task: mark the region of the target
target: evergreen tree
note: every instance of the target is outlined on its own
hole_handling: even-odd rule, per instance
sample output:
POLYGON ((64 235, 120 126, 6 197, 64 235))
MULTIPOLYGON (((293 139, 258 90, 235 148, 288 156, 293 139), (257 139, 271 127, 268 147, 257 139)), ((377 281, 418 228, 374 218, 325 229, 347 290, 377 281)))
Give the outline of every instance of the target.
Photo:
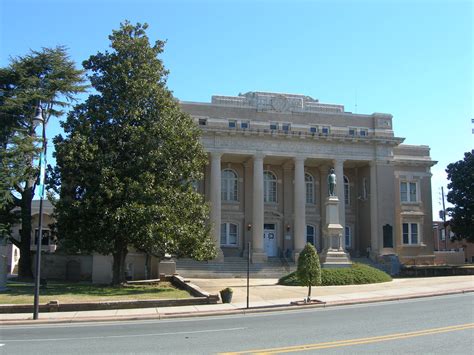
POLYGON ((321 268, 320 264, 319 257, 315 248, 312 244, 308 243, 306 245, 300 254, 298 260, 296 273, 298 278, 302 284, 308 286, 308 292, 307 301, 311 301, 311 286, 321 285, 321 268))
POLYGON ((0 69, 0 210, 0 228, 20 250, 19 271, 19 276, 23 278, 32 278, 30 245, 32 228, 31 223, 31 203, 35 193, 39 170, 36 163, 40 154, 39 141, 35 134, 35 125, 33 121, 36 106, 41 102, 46 125, 51 117, 58 117, 64 112, 60 111, 73 100, 76 94, 85 90, 83 71, 75 69, 75 63, 69 59, 65 47, 60 46, 55 48, 44 48, 40 51, 31 51, 28 55, 11 59, 9 66, 0 69), (15 218, 12 207, 20 208, 21 224, 20 241, 11 238, 10 228, 15 218))
POLYGON ((451 218, 450 223, 451 229, 455 235, 456 239, 465 239, 470 242, 474 242, 474 156, 473 152, 465 152, 464 159, 448 165, 446 171, 448 175, 448 179, 451 181, 448 185, 449 192, 446 199, 455 206, 448 209, 448 213, 451 218))
POLYGON ((158 56, 163 50, 164 42, 158 41, 152 46, 146 34, 147 25, 125 23, 109 37, 112 50, 92 56, 82 64, 90 73, 90 80, 97 94, 90 95, 85 103, 76 106, 63 126, 66 137, 59 136, 55 138, 57 164, 56 175, 61 179, 60 198, 56 204, 58 235, 69 250, 113 255, 113 284, 117 285, 125 280, 125 258, 130 247, 161 257, 168 253, 202 260, 215 257, 215 248, 207 227, 208 209, 201 195, 193 189, 193 182, 202 179, 202 173, 208 160, 200 141, 199 131, 188 114, 181 111, 179 105, 166 86, 167 72, 158 56))

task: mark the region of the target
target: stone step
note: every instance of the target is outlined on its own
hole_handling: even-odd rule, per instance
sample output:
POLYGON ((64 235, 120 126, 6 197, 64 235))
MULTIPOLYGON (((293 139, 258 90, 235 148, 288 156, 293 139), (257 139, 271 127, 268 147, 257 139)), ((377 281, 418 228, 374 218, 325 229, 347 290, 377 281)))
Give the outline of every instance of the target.
MULTIPOLYGON (((217 262, 213 261, 203 262, 199 262, 188 259, 182 259, 176 260, 176 271, 184 277, 192 278, 213 278, 246 277, 247 273, 247 260, 242 258, 225 258, 225 262, 217 262)), ((285 266, 281 259, 270 259, 267 263, 255 264, 250 264, 249 269, 251 277, 270 278, 278 278, 283 276, 296 269, 294 262, 285 266)))

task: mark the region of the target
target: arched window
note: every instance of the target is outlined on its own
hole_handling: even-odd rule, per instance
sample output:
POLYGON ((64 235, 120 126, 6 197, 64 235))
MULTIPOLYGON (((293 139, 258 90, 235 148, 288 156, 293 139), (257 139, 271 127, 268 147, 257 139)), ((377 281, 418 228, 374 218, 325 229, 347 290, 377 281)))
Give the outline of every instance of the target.
POLYGON ((344 197, 345 205, 348 206, 350 205, 350 185, 349 180, 345 175, 344 177, 344 197))
POLYGON ((222 170, 221 183, 221 201, 238 201, 238 176, 233 170, 229 169, 222 170))
POLYGON ((237 245, 238 233, 238 228, 236 224, 230 223, 222 223, 221 225, 220 244, 223 245, 228 245, 235 246, 237 245))
POLYGON ((314 204, 314 181, 313 177, 309 173, 305 173, 305 178, 306 198, 306 204, 314 204))
POLYGON ((264 171, 264 202, 267 203, 276 203, 277 201, 277 179, 275 175, 271 172, 269 171, 264 171))
POLYGON ((306 242, 311 244, 315 246, 316 248, 316 230, 314 226, 312 225, 306 225, 306 242))

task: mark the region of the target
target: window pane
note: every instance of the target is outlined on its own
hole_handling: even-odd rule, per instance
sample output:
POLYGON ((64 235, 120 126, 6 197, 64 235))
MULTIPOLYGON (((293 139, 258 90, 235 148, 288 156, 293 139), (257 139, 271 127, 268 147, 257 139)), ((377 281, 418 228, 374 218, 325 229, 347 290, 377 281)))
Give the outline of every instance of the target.
POLYGON ((307 174, 305 174, 305 178, 306 194, 306 203, 309 204, 313 204, 314 202, 314 190, 313 179, 311 175, 307 174))
POLYGON ((400 185, 400 198, 402 202, 407 202, 407 183, 405 182, 401 182, 400 185))
POLYGON ((307 243, 309 243, 315 245, 314 231, 314 227, 310 225, 307 225, 306 228, 306 239, 307 243))
POLYGON ((403 223, 402 227, 403 233, 403 244, 409 244, 409 238, 408 227, 408 223, 403 223))
POLYGON ((345 246, 346 248, 350 248, 351 246, 351 231, 350 227, 346 226, 345 229, 345 246))
POLYGON ((237 243, 237 225, 233 224, 229 224, 229 237, 228 244, 236 245, 237 243))
POLYGON ((418 244, 418 224, 414 223, 412 223, 411 226, 411 243, 414 244, 418 244))
POLYGON ((416 197, 416 183, 410 183, 410 200, 411 202, 415 202, 417 200, 416 197))
POLYGON ((277 190, 277 183, 276 178, 273 173, 266 171, 268 172, 264 172, 264 202, 276 202, 277 190))
POLYGON ((221 244, 225 245, 226 243, 226 225, 224 222, 222 225, 221 223, 221 227, 220 244, 221 244))

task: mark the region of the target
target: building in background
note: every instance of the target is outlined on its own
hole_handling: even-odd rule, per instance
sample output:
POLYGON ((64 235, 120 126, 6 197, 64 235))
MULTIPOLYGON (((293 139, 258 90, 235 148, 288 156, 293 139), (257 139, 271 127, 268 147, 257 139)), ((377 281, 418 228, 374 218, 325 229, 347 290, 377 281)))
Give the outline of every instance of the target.
POLYGON ((435 259, 435 264, 442 265, 450 264, 453 265, 457 265, 467 263, 474 263, 474 243, 471 243, 464 239, 462 240, 454 240, 454 235, 450 228, 449 221, 445 227, 443 221, 433 221, 433 238, 436 258, 435 259))
POLYGON ((402 263, 434 264, 432 225, 431 168, 436 162, 431 159, 429 146, 402 144, 404 138, 394 136, 392 115, 383 113, 357 114, 345 111, 342 105, 326 104, 307 96, 261 92, 251 92, 237 96, 213 96, 210 103, 192 102, 180 102, 182 109, 191 115, 202 131, 202 142, 209 155, 209 161, 204 180, 198 183, 198 189, 205 195, 211 206, 212 233, 219 252, 219 260, 246 255, 247 242, 252 242, 252 262, 264 262, 272 257, 294 258, 307 242, 314 244, 318 251, 322 249, 322 230, 325 219, 324 201, 328 195, 327 177, 330 167, 335 169, 339 202, 339 214, 344 230, 344 247, 353 256, 370 254, 374 260, 384 255, 397 255, 402 263))

